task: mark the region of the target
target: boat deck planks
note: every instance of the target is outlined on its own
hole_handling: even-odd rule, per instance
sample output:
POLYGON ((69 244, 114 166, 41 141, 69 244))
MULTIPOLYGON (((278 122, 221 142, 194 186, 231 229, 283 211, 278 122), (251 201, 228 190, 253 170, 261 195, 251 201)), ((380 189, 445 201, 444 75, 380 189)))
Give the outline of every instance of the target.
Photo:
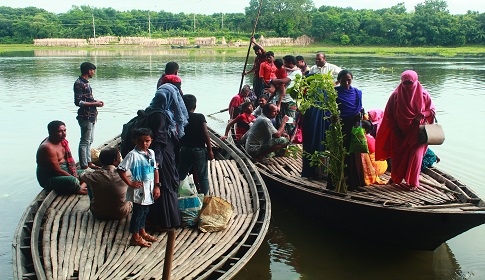
MULTIPOLYGON (((160 239, 149 248, 129 246, 129 226, 130 216, 121 220, 101 220, 94 217, 89 210, 89 201, 86 195, 58 195, 54 192, 47 193, 42 191, 24 213, 16 233, 13 245, 18 247, 13 254, 15 278, 24 279, 162 279, 164 261, 168 236, 166 232, 152 234, 160 239), (23 250, 18 244, 24 244, 23 250)), ((189 279, 196 278, 227 279, 235 275, 256 251, 269 227, 270 207, 269 195, 261 177, 249 159, 242 159, 224 143, 211 134, 211 141, 216 159, 209 162, 210 177, 209 182, 211 194, 225 199, 233 205, 234 213, 226 229, 218 232, 210 233, 202 233, 196 228, 177 228, 171 275, 173 279, 189 279)), ((116 138, 101 147, 116 145, 120 141, 116 138)))
MULTIPOLYGON (((433 209, 433 211, 442 211, 445 207, 454 211, 485 211, 485 205, 476 205, 472 204, 467 207, 463 207, 463 203, 457 203, 455 202, 471 201, 470 197, 467 193, 470 189, 463 190, 453 177, 452 181, 451 179, 441 177, 442 173, 435 168, 431 168, 426 171, 427 173, 420 173, 420 187, 415 191, 410 192, 407 187, 401 184, 384 185, 374 184, 359 188, 355 191, 348 191, 346 195, 351 197, 357 200, 377 202, 388 207, 400 207, 404 206, 419 209, 433 209)), ((310 179, 301 177, 301 155, 295 158, 289 157, 275 157, 269 158, 267 163, 255 163, 259 170, 264 173, 265 171, 272 176, 283 182, 290 180, 292 184, 300 185, 318 191, 325 192, 327 185, 324 180, 310 179)), ((386 181, 390 179, 390 173, 388 171, 380 177, 386 181)))

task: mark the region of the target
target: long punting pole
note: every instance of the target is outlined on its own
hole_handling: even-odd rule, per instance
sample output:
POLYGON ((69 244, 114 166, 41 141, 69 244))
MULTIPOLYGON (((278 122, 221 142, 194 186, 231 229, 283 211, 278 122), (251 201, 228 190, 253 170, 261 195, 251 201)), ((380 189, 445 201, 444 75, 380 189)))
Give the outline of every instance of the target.
POLYGON ((164 264, 162 279, 165 280, 170 280, 171 276, 171 271, 173 258, 175 242, 175 229, 171 229, 167 231, 168 237, 166 248, 166 250, 164 264))
MULTIPOLYGON (((259 5, 258 12, 253 29, 251 38, 255 36, 254 35, 258 21, 262 5, 263 0, 260 0, 259 5)), ((250 41, 244 66, 243 70, 243 74, 245 73, 249 55, 250 54, 251 46, 252 42, 250 41)), ((241 92, 242 87, 244 80, 244 75, 242 75, 240 84, 239 91, 237 92, 241 92)))

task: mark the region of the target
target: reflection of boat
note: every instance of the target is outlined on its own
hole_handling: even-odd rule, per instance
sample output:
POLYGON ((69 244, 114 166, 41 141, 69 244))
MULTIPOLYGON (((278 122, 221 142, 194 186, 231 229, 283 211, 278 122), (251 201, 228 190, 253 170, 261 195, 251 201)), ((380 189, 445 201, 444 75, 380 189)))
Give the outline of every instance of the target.
POLYGON ((183 49, 196 48, 200 48, 200 45, 171 45, 171 48, 174 49, 183 49))
MULTIPOLYGON (((265 164, 255 163, 273 197, 284 196, 291 199, 291 203, 298 204, 308 211, 302 212, 318 216, 321 220, 359 235, 363 235, 382 243, 390 243, 405 248, 425 250, 434 250, 442 243, 472 228, 485 223, 485 202, 476 195, 472 190, 456 179, 440 170, 435 168, 426 169, 421 175, 421 185, 417 191, 411 192, 399 185, 373 185, 343 194, 327 189, 327 184, 323 179, 315 180, 300 177, 302 160, 300 155, 296 158, 288 157, 273 157, 265 164)), ((385 180, 390 178, 390 174, 386 173, 382 176, 385 180)), ((238 146, 243 153, 243 148, 238 146)))
MULTIPOLYGON (((167 232, 156 235, 161 241, 148 248, 128 246, 129 234, 128 230, 129 218, 120 221, 95 219, 89 211, 89 202, 87 196, 78 195, 62 196, 52 192, 41 191, 25 212, 15 232, 13 243, 13 267, 15 279, 43 279, 52 278, 69 279, 73 278, 86 279, 123 279, 127 278, 162 279, 167 232)), ((246 158, 241 158, 223 142, 211 134, 216 160, 209 162, 211 193, 228 201, 233 205, 234 215, 225 230, 213 233, 201 233, 198 229, 188 228, 177 229, 171 275, 174 279, 189 278, 229 278, 237 273, 251 258, 263 241, 269 226, 270 214, 270 200, 264 183, 252 163, 246 158)), ((119 136, 103 146, 114 146, 119 144, 119 136)))

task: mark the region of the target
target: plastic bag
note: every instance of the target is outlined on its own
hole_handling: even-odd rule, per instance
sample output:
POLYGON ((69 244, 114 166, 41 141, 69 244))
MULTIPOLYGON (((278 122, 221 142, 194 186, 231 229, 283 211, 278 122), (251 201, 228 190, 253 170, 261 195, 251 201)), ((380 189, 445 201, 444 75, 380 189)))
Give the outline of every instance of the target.
POLYGON ((350 134, 351 139, 350 142, 349 153, 355 153, 353 152, 362 153, 369 153, 367 142, 365 135, 365 129, 360 126, 356 127, 352 127, 351 136, 350 134))
POLYGON ((196 195, 185 197, 179 197, 178 200, 179 208, 181 212, 182 224, 183 227, 192 227, 197 225, 199 216, 203 204, 204 194, 196 195))
POLYGON ((186 197, 193 196, 198 194, 196 186, 193 179, 193 175, 191 174, 181 181, 180 182, 178 190, 178 196, 181 197, 186 197))
POLYGON ((203 232, 213 232, 220 231, 225 229, 233 214, 232 205, 228 202, 220 197, 206 196, 204 199, 204 204, 199 217, 199 230, 203 232))

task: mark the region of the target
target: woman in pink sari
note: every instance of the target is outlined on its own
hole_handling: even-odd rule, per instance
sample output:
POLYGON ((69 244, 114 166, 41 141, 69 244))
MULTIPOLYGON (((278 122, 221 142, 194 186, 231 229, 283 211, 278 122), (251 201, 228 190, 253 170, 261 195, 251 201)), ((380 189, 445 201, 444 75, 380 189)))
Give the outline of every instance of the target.
POLYGON ((404 180, 411 190, 416 190, 419 185, 419 174, 423 156, 427 148, 427 144, 418 144, 418 135, 419 125, 424 123, 426 119, 430 123, 434 121, 435 109, 430 96, 423 88, 419 82, 417 73, 411 70, 407 70, 401 74, 401 82, 391 95, 384 111, 384 117, 377 133, 376 142, 376 160, 384 160, 391 158, 392 169, 390 183, 395 183, 400 184, 404 180))

